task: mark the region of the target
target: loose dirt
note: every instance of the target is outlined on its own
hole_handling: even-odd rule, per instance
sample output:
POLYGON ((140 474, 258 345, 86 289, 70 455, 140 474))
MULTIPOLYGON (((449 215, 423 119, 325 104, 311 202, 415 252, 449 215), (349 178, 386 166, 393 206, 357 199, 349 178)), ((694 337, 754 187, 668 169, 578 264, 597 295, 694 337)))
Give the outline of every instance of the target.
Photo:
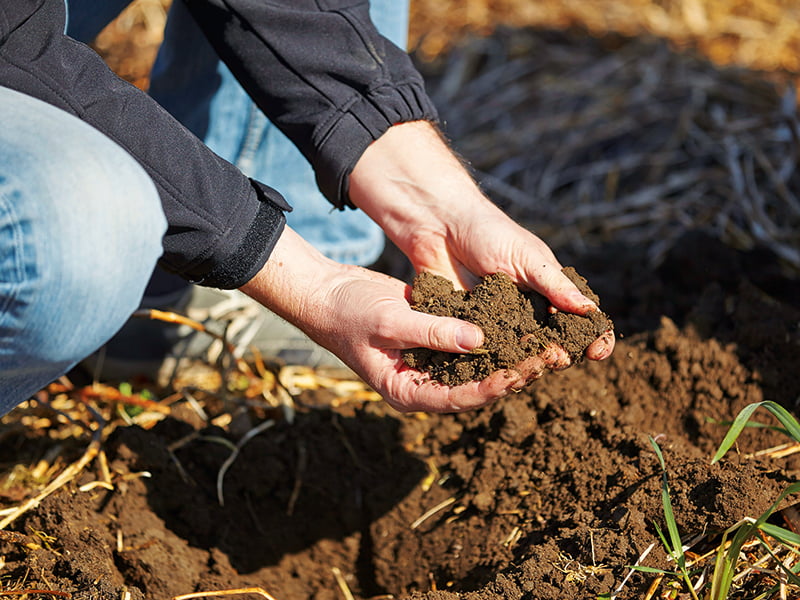
MULTIPOLYGON (((592 599, 616 589, 650 547, 644 566, 671 568, 657 539, 655 523, 664 528, 660 494, 662 471, 648 439, 653 436, 663 448, 678 527, 686 537, 706 533, 712 551, 715 532, 766 509, 800 469, 798 455, 752 457, 749 453, 787 442, 781 433, 765 428, 748 428, 732 451, 714 467, 709 462, 732 417, 746 404, 769 399, 796 412, 800 386, 800 281, 782 271, 778 256, 757 244, 747 251, 734 250, 707 236, 691 232, 672 245, 657 269, 647 260, 650 238, 639 245, 614 233, 615 243, 576 250, 577 245, 558 249, 557 255, 587 277, 620 336, 614 356, 601 363, 586 361, 562 372, 549 374, 527 389, 481 410, 457 415, 400 415, 380 402, 337 403, 326 391, 306 390, 298 396, 295 422, 280 422, 249 440, 231 463, 231 445, 242 441, 241 427, 209 427, 182 404, 151 430, 120 425, 104 444, 114 489, 82 487, 103 477, 98 460, 72 484, 45 499, 0 534, 0 590, 48 590, 80 600, 163 599, 188 592, 258 586, 281 600, 338 600, 344 597, 334 567, 357 599, 396 597, 420 600, 509 600, 592 599)), ((62 465, 79 457, 87 442, 65 432, 64 417, 42 406, 16 420, 13 414, 0 425, 0 470, 45 474, 36 465, 62 465)), ((253 426, 264 420, 230 393, 226 402, 206 407, 210 419, 230 411, 253 426)), ((656 575, 635 572, 616 596, 621 599, 644 598, 656 575)), ((33 479, 0 488, 0 511, 25 499, 38 482, 33 479)), ((712 171, 701 180, 715 189, 728 190, 712 171)), ((641 99, 656 80, 642 76, 641 99)), ((551 122, 553 108, 545 106, 537 117, 551 122)), ((566 68, 550 83, 569 82, 566 68)), ((742 91, 725 83, 726 95, 739 96, 742 91)), ((575 51, 558 46, 557 53, 573 57, 575 51)), ((690 105, 704 106, 704 94, 690 105)), ((530 111, 526 96, 517 103, 530 111)))
MULTIPOLYGON (((339 568, 356 599, 387 595, 425 599, 593 598, 618 586, 638 558, 655 542, 644 565, 668 567, 653 524, 664 525, 660 495, 661 471, 647 436, 656 438, 664 451, 678 526, 685 535, 715 532, 766 509, 796 473, 797 459, 749 459, 746 453, 787 441, 781 434, 765 429, 749 429, 721 464, 710 466, 710 457, 726 429, 722 424, 748 403, 770 398, 792 408, 800 392, 797 281, 774 277, 754 258, 770 256, 734 251, 707 237, 689 236, 658 270, 636 269, 637 252, 625 251, 615 260, 588 260, 579 265, 603 298, 631 304, 616 320, 623 336, 612 358, 601 363, 587 361, 563 372, 549 374, 526 390, 479 411, 457 415, 399 415, 380 402, 355 402, 336 407, 325 394, 307 390, 298 399, 299 412, 293 424, 282 422, 249 440, 220 481, 218 473, 232 451, 218 440, 238 441, 230 429, 199 428, 195 420, 170 417, 151 429, 119 427, 105 445, 116 488, 80 492, 78 486, 100 477, 95 468, 30 511, 10 528, 25 538, 0 537, 4 585, 70 592, 76 600, 121 597, 161 599, 186 592, 259 586, 281 600, 335 600, 341 593, 332 569, 339 568)), ((41 432, 17 424, 1 430, 0 456, 33 464, 57 443, 41 432)), ((655 576, 637 572, 627 582, 618 598, 642 598, 655 576)), ((65 440, 59 449, 64 457, 81 450, 65 440)), ((2 502, 19 501, 12 489, 3 491, 2 502)))
MULTIPOLYGON (((411 299, 413 309, 429 314, 459 318, 479 325, 485 334, 485 343, 473 353, 453 354, 419 348, 404 352, 404 359, 409 366, 430 374, 433 379, 448 385, 458 385, 471 381, 484 379, 497 370, 511 368, 541 351, 550 344, 558 345, 566 351, 573 364, 581 359, 586 348, 604 332, 613 329, 612 321, 602 312, 594 311, 584 316, 561 312, 552 312, 546 298, 534 292, 522 293, 506 273, 498 273, 485 276, 472 290, 456 290, 450 280, 428 273, 421 273, 414 280, 411 299)), ((599 305, 599 299, 584 279, 570 266, 563 271, 589 299, 599 305)))

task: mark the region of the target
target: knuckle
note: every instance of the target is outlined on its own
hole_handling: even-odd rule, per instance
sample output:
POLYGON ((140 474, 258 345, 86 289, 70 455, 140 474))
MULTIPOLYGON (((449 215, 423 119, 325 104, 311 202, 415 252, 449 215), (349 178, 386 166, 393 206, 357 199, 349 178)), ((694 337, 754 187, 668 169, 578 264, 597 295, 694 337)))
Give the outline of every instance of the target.
POLYGON ((395 319, 390 311, 385 311, 383 312, 378 312, 373 324, 373 335, 383 341, 393 340, 396 339, 398 331, 397 324, 395 319))
POLYGON ((436 322, 430 322, 425 333, 425 337, 429 345, 429 347, 437 349, 446 349, 450 347, 448 333, 446 329, 436 322))

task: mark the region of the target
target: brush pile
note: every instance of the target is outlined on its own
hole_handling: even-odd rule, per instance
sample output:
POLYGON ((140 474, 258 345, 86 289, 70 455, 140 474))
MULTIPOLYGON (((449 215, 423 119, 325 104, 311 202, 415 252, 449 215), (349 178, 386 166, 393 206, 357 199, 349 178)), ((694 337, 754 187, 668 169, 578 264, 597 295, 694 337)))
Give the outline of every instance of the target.
POLYGON ((486 192, 518 220, 529 225, 553 246, 579 252, 613 239, 628 245, 646 244, 649 259, 656 265, 686 230, 703 230, 738 250, 767 245, 794 273, 800 269, 800 171, 800 120, 794 88, 740 68, 721 68, 693 54, 673 51, 665 42, 648 38, 592 37, 576 33, 527 30, 498 30, 491 37, 472 39, 434 62, 422 64, 451 140, 473 167, 486 192))

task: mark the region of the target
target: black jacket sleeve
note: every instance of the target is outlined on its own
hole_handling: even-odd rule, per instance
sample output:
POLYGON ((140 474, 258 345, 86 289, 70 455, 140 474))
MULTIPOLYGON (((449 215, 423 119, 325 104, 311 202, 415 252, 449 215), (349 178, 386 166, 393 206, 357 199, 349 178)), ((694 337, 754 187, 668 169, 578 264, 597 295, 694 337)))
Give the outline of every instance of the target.
POLYGON ((265 263, 285 224, 283 211, 290 209, 278 192, 243 176, 237 169, 214 154, 144 93, 114 75, 93 50, 63 35, 65 17, 63 0, 0 0, 0 84, 50 103, 93 125, 128 151, 146 170, 156 184, 169 225, 164 241, 162 265, 192 281, 215 287, 235 288, 249 280, 265 263))
POLYGON ((298 147, 313 166, 321 192, 339 209, 348 204, 347 183, 349 174, 364 150, 393 124, 414 120, 436 120, 436 110, 424 90, 424 82, 405 52, 380 35, 370 20, 368 0, 184 0, 194 17, 219 54, 259 107, 298 147))
MULTIPOLYGON (((0 0, 0 84, 50 103, 88 122, 125 148, 145 168, 157 186, 169 225, 164 241, 162 265, 192 281, 211 286, 231 288, 244 284, 264 265, 286 222, 282 211, 290 209, 277 191, 246 178, 234 167, 217 156, 144 93, 117 78, 92 50, 64 35, 64 0, 0 0)), ((404 52, 379 35, 369 19, 367 0, 184 0, 212 43, 263 111, 294 141, 315 168, 320 189, 338 208, 347 205, 347 177, 366 147, 396 122, 436 118, 436 111, 425 93, 422 79, 404 52)))

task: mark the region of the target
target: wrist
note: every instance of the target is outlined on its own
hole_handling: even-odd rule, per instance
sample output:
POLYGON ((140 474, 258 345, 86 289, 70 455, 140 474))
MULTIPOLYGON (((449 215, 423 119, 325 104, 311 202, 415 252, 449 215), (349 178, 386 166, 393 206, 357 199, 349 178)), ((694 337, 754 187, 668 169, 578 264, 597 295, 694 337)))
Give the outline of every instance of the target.
POLYGON ((325 299, 336 286, 339 279, 346 275, 347 267, 327 258, 287 226, 285 227, 268 260, 259 272, 248 282, 239 289, 283 318, 306 331, 316 322, 325 317, 325 299))
POLYGON ((494 206, 482 194, 470 175, 433 126, 429 122, 417 121, 394 125, 365 151, 350 176, 350 196, 353 203, 364 211, 381 226, 390 238, 401 246, 404 238, 433 235, 446 237, 452 233, 449 229, 457 226, 459 215, 469 211, 472 218, 482 205, 494 206))

